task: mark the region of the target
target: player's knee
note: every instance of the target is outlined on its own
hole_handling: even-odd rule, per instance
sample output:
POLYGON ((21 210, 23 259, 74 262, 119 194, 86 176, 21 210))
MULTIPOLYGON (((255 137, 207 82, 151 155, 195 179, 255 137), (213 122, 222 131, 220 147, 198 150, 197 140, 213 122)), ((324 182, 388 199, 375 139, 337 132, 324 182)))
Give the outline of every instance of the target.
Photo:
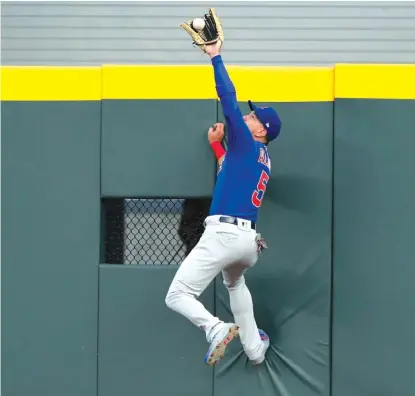
POLYGON ((173 310, 175 310, 175 309, 180 302, 182 297, 183 297, 183 292, 179 290, 169 290, 165 298, 165 303, 167 307, 173 310))
POLYGON ((175 302, 177 299, 175 294, 176 293, 169 290, 167 294, 166 293, 165 302, 166 306, 170 309, 174 309, 173 308, 175 304, 175 302))

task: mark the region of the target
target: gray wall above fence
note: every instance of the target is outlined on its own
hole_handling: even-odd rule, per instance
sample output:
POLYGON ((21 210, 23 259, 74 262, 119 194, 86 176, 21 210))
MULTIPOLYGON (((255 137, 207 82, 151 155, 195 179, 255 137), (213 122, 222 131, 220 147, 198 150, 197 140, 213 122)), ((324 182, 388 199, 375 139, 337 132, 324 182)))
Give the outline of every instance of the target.
POLYGON ((415 2, 210 2, 60 2, 7 2, 2 4, 1 20, 2 45, 2 64, 17 65, 88 65, 108 63, 163 64, 199 64, 208 62, 200 52, 191 46, 190 35, 177 27, 182 21, 202 15, 213 5, 222 18, 225 31, 224 57, 227 63, 258 65, 323 65, 346 62, 351 63, 415 63, 415 2))

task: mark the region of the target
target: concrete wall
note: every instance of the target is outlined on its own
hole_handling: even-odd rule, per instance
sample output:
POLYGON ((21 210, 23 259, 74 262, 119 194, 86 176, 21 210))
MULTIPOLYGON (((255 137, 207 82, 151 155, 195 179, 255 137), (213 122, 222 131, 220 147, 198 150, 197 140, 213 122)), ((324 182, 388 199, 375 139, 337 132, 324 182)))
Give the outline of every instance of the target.
POLYGON ((215 6, 224 23, 226 43, 226 60, 232 64, 269 65, 328 65, 336 63, 415 63, 415 6, 413 2, 260 2, 120 2, 18 2, 2 3, 2 64, 19 65, 100 65, 105 63, 154 64, 201 64, 205 61, 190 44, 187 34, 177 27, 181 22, 204 14, 209 7, 215 6))

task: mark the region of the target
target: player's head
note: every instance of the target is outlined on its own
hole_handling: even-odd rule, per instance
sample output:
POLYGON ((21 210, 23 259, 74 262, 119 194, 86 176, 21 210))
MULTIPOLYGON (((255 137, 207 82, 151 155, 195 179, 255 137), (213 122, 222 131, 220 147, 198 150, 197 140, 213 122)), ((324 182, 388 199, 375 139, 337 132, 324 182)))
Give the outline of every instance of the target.
POLYGON ((252 112, 248 115, 244 116, 244 120, 248 127, 255 141, 256 140, 264 143, 268 143, 278 137, 281 127, 281 122, 279 117, 277 113, 273 108, 269 107, 264 107, 260 108, 256 106, 250 101, 247 101, 252 112))

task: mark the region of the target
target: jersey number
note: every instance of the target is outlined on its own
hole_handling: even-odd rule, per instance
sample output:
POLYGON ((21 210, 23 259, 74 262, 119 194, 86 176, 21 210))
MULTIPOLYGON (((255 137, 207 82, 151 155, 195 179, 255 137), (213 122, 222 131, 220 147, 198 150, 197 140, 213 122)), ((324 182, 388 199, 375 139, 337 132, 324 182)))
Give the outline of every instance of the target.
POLYGON ((254 206, 258 208, 262 205, 261 204, 266 189, 267 183, 269 179, 269 175, 264 171, 261 172, 260 178, 257 185, 257 189, 253 192, 251 201, 254 206))

